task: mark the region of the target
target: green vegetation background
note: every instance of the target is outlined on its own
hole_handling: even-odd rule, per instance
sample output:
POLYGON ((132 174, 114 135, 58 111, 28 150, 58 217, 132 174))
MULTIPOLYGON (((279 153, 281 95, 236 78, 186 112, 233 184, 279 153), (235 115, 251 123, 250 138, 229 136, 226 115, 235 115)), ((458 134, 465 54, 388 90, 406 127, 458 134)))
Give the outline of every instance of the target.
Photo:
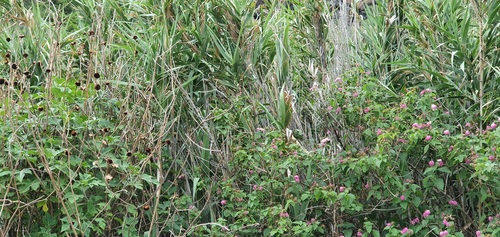
POLYGON ((500 0, 419 1, 385 0, 366 8, 368 18, 362 20, 355 9, 322 1, 270 1, 263 5, 244 0, 178 1, 174 0, 38 1, 0 0, 0 236, 448 236, 498 236, 500 232, 500 127, 500 52, 500 0))

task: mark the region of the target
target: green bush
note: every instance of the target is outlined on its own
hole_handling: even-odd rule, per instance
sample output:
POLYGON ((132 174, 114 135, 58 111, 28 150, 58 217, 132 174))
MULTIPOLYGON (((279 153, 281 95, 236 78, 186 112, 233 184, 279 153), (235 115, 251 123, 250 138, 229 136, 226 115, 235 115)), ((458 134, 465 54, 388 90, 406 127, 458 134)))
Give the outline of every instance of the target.
MULTIPOLYGON (((336 82, 332 86, 337 91, 329 103, 340 110, 324 109, 321 115, 327 121, 342 121, 344 133, 359 133, 363 145, 352 144, 344 140, 336 141, 335 133, 328 129, 313 151, 307 152, 298 143, 288 140, 281 131, 262 129, 249 136, 242 137, 230 164, 231 178, 220 183, 221 197, 226 203, 221 206, 224 219, 219 222, 240 235, 255 233, 259 235, 316 236, 327 233, 342 233, 347 236, 361 232, 365 236, 396 236, 407 235, 418 236, 439 235, 446 230, 451 236, 472 236, 477 231, 494 236, 497 232, 499 219, 497 203, 500 197, 500 183, 497 146, 500 133, 496 126, 500 121, 490 121, 489 129, 481 134, 476 123, 458 124, 453 112, 437 106, 436 93, 430 89, 419 91, 412 89, 400 95, 388 96, 388 91, 374 78, 357 69, 336 82), (331 154, 332 147, 341 144, 345 144, 341 152, 331 154)), ((320 93, 321 88, 311 94, 320 93)), ((336 129, 333 123, 330 129, 336 129)))

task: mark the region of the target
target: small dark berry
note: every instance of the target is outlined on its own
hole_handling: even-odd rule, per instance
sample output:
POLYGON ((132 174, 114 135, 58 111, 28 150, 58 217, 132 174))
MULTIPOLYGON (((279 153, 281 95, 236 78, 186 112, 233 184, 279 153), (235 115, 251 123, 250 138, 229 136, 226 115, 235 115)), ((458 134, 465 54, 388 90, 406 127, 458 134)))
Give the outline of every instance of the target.
POLYGON ((38 111, 42 112, 44 109, 44 107, 40 106, 38 107, 38 111))
POLYGON ((88 32, 89 36, 93 36, 95 33, 95 32, 91 30, 91 31, 88 32))
POLYGON ((151 154, 151 147, 150 149, 149 147, 145 149, 145 153, 148 155, 151 154))
POLYGON ((136 36, 135 34, 133 37, 134 40, 137 40, 138 38, 137 34, 136 36))
POLYGON ((94 89, 97 91, 101 89, 101 86, 99 84, 95 84, 94 89))
POLYGON ((78 133, 74 130, 71 130, 71 134, 72 136, 76 136, 77 134, 78 133))
POLYGON ((0 78, 0 85, 4 84, 6 81, 4 78, 0 78))
POLYGON ((12 69, 16 70, 18 68, 17 65, 18 64, 13 63, 11 66, 12 69))
POLYGON ((126 152, 128 153, 126 154, 128 157, 132 156, 132 152, 128 151, 130 152, 126 152))
POLYGON ((26 54, 25 52, 23 55, 24 58, 27 58, 28 56, 27 52, 26 54))
POLYGON ((100 74, 96 72, 95 74, 94 72, 94 78, 100 78, 100 74))
POLYGON ((6 40, 8 42, 12 41, 11 40, 11 38, 7 37, 6 40))
POLYGON ((30 75, 30 72, 29 71, 25 71, 23 74, 26 76, 30 75))
POLYGON ((169 146, 171 143, 170 139, 167 139, 165 142, 165 144, 169 146))
POLYGON ((105 161, 109 164, 113 164, 113 160, 112 159, 108 159, 105 161))
POLYGON ((5 56, 5 58, 10 58, 11 54, 10 56, 10 53, 6 53, 5 56))
POLYGON ((81 82, 80 81, 76 81, 75 84, 77 87, 81 86, 81 82))
POLYGON ((46 69, 45 71, 46 73, 50 73, 51 71, 51 69, 46 69))
POLYGON ((74 110, 79 111, 80 109, 81 108, 77 105, 75 105, 74 108, 74 110))

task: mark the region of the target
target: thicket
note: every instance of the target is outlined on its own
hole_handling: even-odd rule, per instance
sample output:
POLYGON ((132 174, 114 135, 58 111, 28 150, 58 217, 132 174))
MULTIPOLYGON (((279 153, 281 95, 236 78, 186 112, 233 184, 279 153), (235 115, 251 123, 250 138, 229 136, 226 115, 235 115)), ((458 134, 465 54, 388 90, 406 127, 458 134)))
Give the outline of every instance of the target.
POLYGON ((498 236, 500 232, 500 174, 499 161, 500 127, 500 57, 500 1, 418 1, 386 0, 367 10, 367 19, 361 20, 354 10, 343 5, 334 10, 327 1, 291 1, 291 5, 272 1, 255 9, 255 3, 247 0, 178 1, 174 0, 152 1, 109 0, 105 1, 0 1, 0 174, 0 236, 398 236, 498 236))

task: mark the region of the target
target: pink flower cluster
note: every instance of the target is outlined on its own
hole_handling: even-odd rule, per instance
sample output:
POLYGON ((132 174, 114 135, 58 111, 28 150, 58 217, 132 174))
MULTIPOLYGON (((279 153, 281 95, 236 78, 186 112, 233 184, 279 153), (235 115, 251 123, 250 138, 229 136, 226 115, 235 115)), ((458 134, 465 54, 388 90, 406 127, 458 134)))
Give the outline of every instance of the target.
POLYGON ((300 181, 300 177, 297 175, 295 175, 294 178, 295 182, 299 183, 300 181))
POLYGON ((443 219, 443 224, 447 227, 451 226, 450 225, 450 223, 445 219, 443 219))
POLYGON ((262 191, 263 189, 263 187, 261 186, 253 185, 253 190, 257 190, 262 191))
POLYGON ((420 92, 420 96, 421 94, 422 96, 426 94, 427 93, 431 93, 432 91, 432 90, 428 88, 423 90, 420 92))
POLYGON ((439 235, 441 236, 439 237, 443 237, 448 235, 448 231, 446 230, 442 231, 441 231, 439 235))
POLYGON ((497 128, 497 124, 494 122, 490 125, 488 125, 486 130, 493 130, 497 128))
POLYGON ((438 164, 439 168, 440 167, 444 165, 444 161, 443 163, 442 159, 439 159, 437 160, 438 164))
POLYGON ((315 220, 317 219, 313 218, 309 220, 306 222, 306 226, 307 224, 308 226, 317 221, 315 220))
POLYGON ((320 144, 321 146, 325 146, 327 143, 331 141, 329 138, 325 138, 321 140, 320 144))
POLYGON ((450 152, 452 152, 454 148, 453 144, 452 146, 451 144, 448 150, 450 152))
POLYGON ((419 223, 420 221, 418 217, 410 221, 411 224, 414 225, 419 223))
POLYGON ((278 215, 283 218, 288 218, 289 216, 290 215, 286 212, 282 212, 278 215))
POLYGON ((423 218, 427 218, 431 213, 430 210, 425 210, 423 214, 422 213, 423 218))
POLYGON ((431 122, 426 122, 428 123, 423 123, 421 124, 417 123, 413 123, 412 126, 413 128, 418 129, 432 129, 432 127, 431 122))
POLYGON ((457 206, 458 204, 458 202, 454 200, 450 200, 448 203, 453 206, 457 206))

